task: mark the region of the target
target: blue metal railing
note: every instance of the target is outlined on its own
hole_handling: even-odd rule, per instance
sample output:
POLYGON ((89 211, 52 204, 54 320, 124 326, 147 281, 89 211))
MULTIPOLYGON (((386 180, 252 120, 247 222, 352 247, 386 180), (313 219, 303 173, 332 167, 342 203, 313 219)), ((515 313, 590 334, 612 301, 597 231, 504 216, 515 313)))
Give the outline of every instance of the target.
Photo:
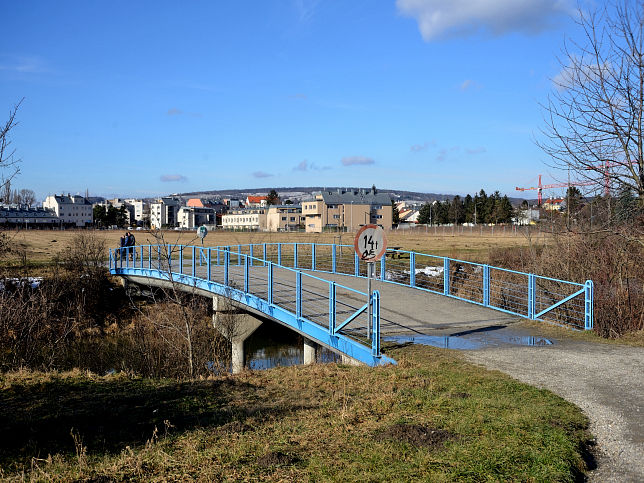
MULTIPOLYGON (((400 284, 465 301, 534 320, 543 320, 563 325, 589 330, 593 328, 593 282, 589 280, 582 284, 478 263, 403 250, 390 249, 377 265, 377 279, 386 282, 400 284)), ((267 243, 205 248, 204 250, 216 250, 216 261, 213 254, 213 265, 220 265, 224 262, 219 253, 228 253, 231 258, 231 264, 240 264, 243 255, 250 256, 251 252, 261 254, 261 258, 252 257, 252 263, 262 265, 269 262, 288 268, 366 277, 366 264, 360 262, 351 245, 304 243, 267 243)))
MULTIPOLYGON (((287 323, 307 335, 357 359, 372 365, 396 362, 380 353, 380 295, 378 291, 373 291, 371 321, 367 320, 368 294, 344 285, 305 273, 300 269, 279 265, 266 258, 253 256, 249 253, 266 253, 266 246, 203 247, 168 244, 164 245, 145 245, 109 250, 109 267, 112 274, 135 275, 173 281, 219 293, 258 309, 287 323), (370 339, 370 350, 367 358, 361 349, 370 339), (317 327, 324 327, 325 335, 321 336, 317 327)), ((298 247, 293 245, 294 256, 287 255, 283 260, 297 267, 298 247)))
MULTIPOLYGON (((578 283, 462 260, 403 250, 390 249, 377 265, 377 279, 386 282, 400 284, 462 300, 533 320, 541 320, 588 330, 593 329, 593 282, 578 283)), ((315 243, 270 243, 241 245, 233 247, 218 247, 230 251, 235 250, 237 254, 262 253, 262 259, 286 267, 323 272, 366 277, 366 264, 360 263, 352 245, 319 244, 315 243)))

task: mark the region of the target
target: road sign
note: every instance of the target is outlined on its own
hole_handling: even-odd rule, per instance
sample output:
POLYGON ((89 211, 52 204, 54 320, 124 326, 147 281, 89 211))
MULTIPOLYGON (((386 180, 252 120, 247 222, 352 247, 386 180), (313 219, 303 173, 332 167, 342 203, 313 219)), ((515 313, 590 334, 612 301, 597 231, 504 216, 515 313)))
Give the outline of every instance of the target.
POLYGON ((378 226, 371 223, 360 228, 354 240, 354 247, 357 254, 360 259, 367 262, 374 262, 380 260, 386 251, 387 243, 384 230, 378 226))
POLYGON ((204 224, 197 229, 197 233, 199 237, 203 240, 207 234, 208 232, 208 230, 206 226, 204 224))

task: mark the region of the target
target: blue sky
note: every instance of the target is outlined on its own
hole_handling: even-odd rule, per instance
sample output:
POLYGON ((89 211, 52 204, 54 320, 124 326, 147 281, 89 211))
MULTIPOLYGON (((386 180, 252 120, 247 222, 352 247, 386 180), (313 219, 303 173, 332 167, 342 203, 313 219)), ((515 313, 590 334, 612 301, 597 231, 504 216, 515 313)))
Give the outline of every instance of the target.
POLYGON ((283 0, 170 2, 166 1, 0 1, 3 30, 0 59, 0 120, 24 96, 11 140, 23 165, 13 187, 34 189, 40 199, 56 191, 107 196, 146 196, 211 189, 298 186, 359 186, 458 194, 474 193, 481 188, 520 197, 514 186, 534 185, 540 172, 547 183, 559 175, 543 163, 548 160, 534 143, 543 121, 539 103, 545 101, 561 68, 557 59, 566 36, 578 36, 573 19, 575 4, 566 0, 283 0))

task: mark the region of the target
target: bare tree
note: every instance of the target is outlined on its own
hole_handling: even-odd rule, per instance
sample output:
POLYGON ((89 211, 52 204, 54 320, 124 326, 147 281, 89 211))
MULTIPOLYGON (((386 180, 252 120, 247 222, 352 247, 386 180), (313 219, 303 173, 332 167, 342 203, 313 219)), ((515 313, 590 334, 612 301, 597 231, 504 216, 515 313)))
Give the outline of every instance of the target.
POLYGON ((556 88, 543 107, 545 116, 544 140, 536 142, 554 161, 554 166, 570 170, 578 180, 589 181, 598 191, 631 189, 638 194, 640 205, 644 204, 644 140, 642 131, 644 119, 644 4, 639 0, 613 0, 601 9, 588 12, 580 10, 577 21, 584 34, 583 39, 569 41, 564 46, 560 74, 553 79, 556 88))
POLYGON ((19 166, 20 159, 15 157, 15 150, 11 148, 11 142, 9 138, 10 131, 17 125, 16 114, 22 101, 21 99, 9 113, 8 119, 4 125, 0 126, 0 188, 2 195, 2 200, 8 204, 11 193, 10 186, 10 182, 13 177, 19 173, 19 166), (8 192, 10 196, 3 196, 8 192))
POLYGON ((34 191, 30 189, 22 189, 19 191, 19 195, 22 203, 30 207, 34 204, 36 200, 36 196, 34 191))

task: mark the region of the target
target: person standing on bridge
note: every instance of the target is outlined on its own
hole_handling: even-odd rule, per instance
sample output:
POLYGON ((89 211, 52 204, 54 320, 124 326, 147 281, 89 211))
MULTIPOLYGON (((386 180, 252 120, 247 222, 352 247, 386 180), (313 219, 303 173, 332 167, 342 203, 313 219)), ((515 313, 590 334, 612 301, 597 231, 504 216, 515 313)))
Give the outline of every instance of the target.
POLYGON ((126 235, 126 244, 129 248, 128 247, 129 256, 130 260, 133 260, 134 256, 134 247, 136 242, 134 236, 131 232, 127 232, 126 235))
POLYGON ((117 248, 118 254, 118 259, 122 260, 125 255, 126 257, 126 253, 125 253, 127 249, 125 248, 127 243, 127 232, 126 234, 120 237, 120 242, 118 250, 117 248))

